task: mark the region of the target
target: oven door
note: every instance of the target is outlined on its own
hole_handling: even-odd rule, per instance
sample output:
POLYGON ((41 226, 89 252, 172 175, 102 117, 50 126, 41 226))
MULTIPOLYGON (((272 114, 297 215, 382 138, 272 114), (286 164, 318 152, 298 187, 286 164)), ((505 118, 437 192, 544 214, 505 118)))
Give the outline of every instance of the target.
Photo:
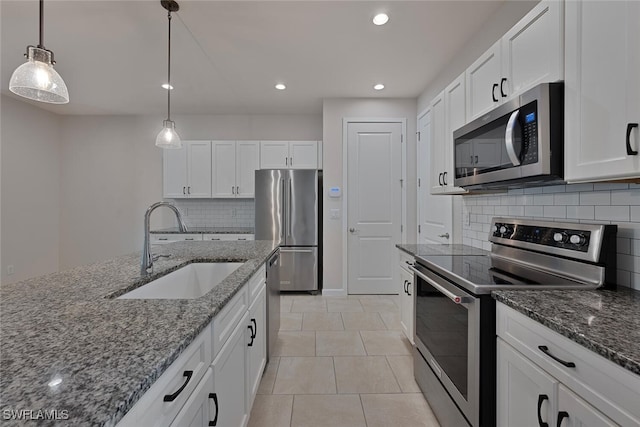
POLYGON ((479 376, 480 300, 476 297, 429 270, 419 263, 412 269, 414 273, 416 298, 416 346, 444 387, 460 409, 471 426, 479 426, 479 376))

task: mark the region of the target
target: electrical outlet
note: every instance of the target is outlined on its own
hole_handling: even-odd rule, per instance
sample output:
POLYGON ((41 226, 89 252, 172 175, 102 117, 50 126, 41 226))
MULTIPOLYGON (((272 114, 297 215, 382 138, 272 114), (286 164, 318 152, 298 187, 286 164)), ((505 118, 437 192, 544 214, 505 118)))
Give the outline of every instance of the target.
POLYGON ((12 275, 16 272, 15 271, 14 265, 8 265, 7 268, 7 275, 12 275))

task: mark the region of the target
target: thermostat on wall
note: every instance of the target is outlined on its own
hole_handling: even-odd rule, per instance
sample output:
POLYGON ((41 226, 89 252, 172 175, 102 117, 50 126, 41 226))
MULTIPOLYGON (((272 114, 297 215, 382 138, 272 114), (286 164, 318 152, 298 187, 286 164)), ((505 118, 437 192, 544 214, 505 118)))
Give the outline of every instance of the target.
POLYGON ((330 187, 329 192, 329 197, 332 198, 337 198, 341 197, 341 191, 340 187, 330 187))

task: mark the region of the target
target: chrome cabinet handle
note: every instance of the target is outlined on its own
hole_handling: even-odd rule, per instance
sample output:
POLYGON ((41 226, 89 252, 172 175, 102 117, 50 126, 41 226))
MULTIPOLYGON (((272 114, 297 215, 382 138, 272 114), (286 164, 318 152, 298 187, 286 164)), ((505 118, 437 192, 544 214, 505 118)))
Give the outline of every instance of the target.
POLYGON ((461 304, 471 302, 473 298, 464 296, 457 295, 451 292, 443 287, 439 284, 422 273, 412 266, 409 266, 409 269, 416 275, 438 290, 440 292, 457 304, 461 304))
POLYGON ((446 233, 438 235, 438 237, 449 239, 450 237, 449 233, 446 233))
POLYGON ((518 156, 515 152, 514 141, 513 139, 515 126, 517 125, 517 119, 519 114, 519 110, 515 110, 511 115, 508 121, 505 134, 505 144, 508 156, 513 166, 519 166, 521 163, 518 156))
POLYGON ((171 402, 175 400, 178 396, 185 388, 189 382, 192 377, 193 373, 194 372, 190 370, 188 371, 184 371, 183 374, 186 379, 182 386, 172 394, 168 395, 165 395, 163 400, 166 402, 171 402))

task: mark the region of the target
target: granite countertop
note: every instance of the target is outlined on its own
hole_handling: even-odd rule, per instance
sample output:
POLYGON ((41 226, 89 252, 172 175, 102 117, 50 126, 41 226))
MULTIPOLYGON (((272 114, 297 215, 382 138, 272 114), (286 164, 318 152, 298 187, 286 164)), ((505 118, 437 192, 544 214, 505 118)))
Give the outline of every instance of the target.
POLYGON ((496 300, 503 303, 536 321, 632 372, 640 376, 640 292, 619 286, 616 291, 608 290, 580 291, 565 290, 545 291, 538 290, 528 291, 494 291, 492 294, 496 300))
POLYGON ((426 256, 449 255, 488 255, 491 253, 485 250, 462 244, 397 244, 396 247, 413 256, 426 256))
MULTIPOLYGON (((198 233, 207 234, 254 234, 254 227, 194 227, 188 229, 186 233, 195 234, 200 234, 198 233)), ((177 227, 165 228, 167 229, 151 230, 150 233, 153 234, 173 234, 182 233, 177 227)))
MULTIPOLYGON (((0 410, 67 410, 69 418, 64 425, 113 426, 206 326, 221 309, 278 247, 272 241, 229 241, 225 242, 195 241, 153 246, 153 254, 171 254, 170 258, 162 258, 155 262, 153 275, 140 277, 140 253, 122 256, 109 260, 0 287, 1 344, 0 387, 0 410), (219 285, 201 298, 189 300, 148 300, 134 299, 118 300, 112 298, 191 262, 234 261, 247 261, 219 285), (48 385, 54 379, 62 380, 58 385, 48 385)), ((22 425, 22 423, 3 420, 3 425, 22 425)), ((54 425, 55 421, 41 421, 37 425, 54 425)))

